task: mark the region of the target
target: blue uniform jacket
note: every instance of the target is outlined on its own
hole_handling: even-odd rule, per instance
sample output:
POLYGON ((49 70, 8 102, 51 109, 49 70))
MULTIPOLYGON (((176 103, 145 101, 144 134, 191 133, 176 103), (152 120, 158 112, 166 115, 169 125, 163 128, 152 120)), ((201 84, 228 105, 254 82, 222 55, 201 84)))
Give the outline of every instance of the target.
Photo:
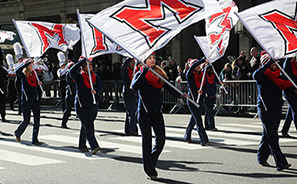
MULTIPOLYGON (((149 69, 145 67, 143 71, 140 71, 135 74, 132 80, 132 87, 133 89, 138 91, 139 101, 138 106, 138 110, 142 110, 140 109, 146 110, 144 111, 148 113, 151 112, 162 112, 162 107, 163 103, 162 96, 161 90, 162 92, 162 88, 158 89, 154 88, 153 86, 148 83, 145 77, 149 69)), ((181 95, 176 91, 168 85, 164 83, 163 87, 167 89, 172 95, 178 98, 181 98, 181 95)))
POLYGON ((98 96, 98 95, 103 88, 103 85, 101 80, 96 74, 96 83, 93 83, 93 87, 96 92, 95 96, 96 100, 97 103, 95 104, 93 104, 93 98, 91 93, 91 89, 86 86, 85 85, 84 83, 82 74, 80 72, 81 67, 86 61, 82 59, 83 60, 78 61, 70 70, 69 72, 71 77, 75 82, 76 86, 76 93, 75 104, 79 104, 81 108, 90 108, 97 105, 99 97, 98 96))
POLYGON ((291 63, 291 58, 287 58, 289 59, 286 59, 283 65, 284 70, 294 82, 296 85, 297 81, 297 77, 293 72, 292 66, 291 63))
POLYGON ((76 94, 76 88, 75 83, 71 77, 69 71, 66 75, 66 79, 68 86, 67 85, 67 90, 66 92, 68 96, 72 96, 76 94))
MULTIPOLYGON (((200 59, 202 60, 195 61, 188 70, 187 75, 186 73, 186 77, 188 84, 188 95, 195 99, 196 100, 198 96, 198 89, 194 78, 193 73, 195 70, 196 66, 197 66, 205 62, 205 59, 200 59)), ((208 90, 208 84, 206 76, 205 78, 206 82, 204 86, 202 88, 203 94, 201 95, 205 95, 205 94, 208 90)))
POLYGON ((24 68, 30 65, 30 62, 25 63, 27 64, 22 63, 16 70, 16 74, 21 80, 22 86, 22 90, 21 99, 27 101, 31 101, 38 100, 38 93, 37 89, 38 85, 35 87, 36 86, 31 86, 28 82, 26 77, 24 73, 22 72, 24 68))
MULTIPOLYGON (((264 107, 263 103, 261 99, 261 96, 266 106, 267 110, 277 110, 277 111, 281 110, 283 104, 282 91, 277 85, 270 80, 268 78, 264 73, 274 62, 271 58, 268 62, 258 69, 253 73, 253 78, 256 80, 258 89, 258 107, 262 109, 264 109, 264 107)), ((294 89, 293 87, 289 87, 284 90, 287 92, 294 93, 294 89)), ((285 77, 281 76, 281 78, 285 80, 285 77)))
POLYGON ((123 63, 122 66, 122 73, 123 85, 123 89, 122 93, 129 94, 136 96, 137 96, 137 92, 135 90, 131 89, 130 90, 131 80, 129 77, 128 70, 127 68, 130 62, 134 62, 135 61, 131 58, 126 58, 123 63))

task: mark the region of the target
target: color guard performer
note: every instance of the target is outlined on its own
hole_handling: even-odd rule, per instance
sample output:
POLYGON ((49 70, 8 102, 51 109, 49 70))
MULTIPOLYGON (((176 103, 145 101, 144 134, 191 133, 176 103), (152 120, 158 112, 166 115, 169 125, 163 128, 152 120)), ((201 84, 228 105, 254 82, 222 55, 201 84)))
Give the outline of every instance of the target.
POLYGON ((66 66, 66 60, 65 56, 63 52, 58 52, 57 55, 59 61, 59 65, 60 67, 57 71, 57 75, 60 80, 59 84, 60 96, 61 96, 62 110, 64 112, 66 108, 65 102, 66 92, 66 88, 67 84, 66 79, 66 73, 68 72, 68 68, 66 66))
POLYGON ((91 146, 92 154, 96 154, 100 149, 100 148, 96 139, 95 136, 94 122, 96 118, 98 110, 98 102, 99 98, 98 96, 99 92, 103 89, 103 85, 101 79, 97 76, 96 76, 92 70, 92 65, 90 61, 85 58, 81 58, 69 71, 71 77, 74 81, 76 85, 75 109, 82 124, 80 133, 79 144, 79 149, 84 152, 88 152, 86 144, 86 138, 91 146), (91 88, 90 78, 88 74, 89 70, 91 74, 91 78, 93 85, 93 91, 91 88), (96 102, 94 105, 93 101, 93 95, 95 96, 96 102), (89 63, 89 69, 87 63, 89 63))
POLYGON ((199 94, 201 95, 199 99, 199 108, 195 107, 193 104, 188 101, 187 102, 189 109, 191 112, 191 117, 188 125, 186 131, 184 138, 186 142, 190 143, 192 142, 191 137, 191 133, 195 124, 196 124, 197 129, 200 139, 200 144, 203 146, 210 144, 209 140, 202 123, 201 112, 203 109, 203 105, 204 105, 203 101, 205 97, 205 93, 207 92, 208 88, 207 83, 207 79, 204 79, 204 81, 202 85, 203 87, 201 91, 200 88, 203 76, 203 72, 201 71, 201 67, 200 65, 206 61, 205 59, 197 60, 189 59, 188 62, 190 62, 190 67, 186 75, 187 80, 188 84, 188 95, 196 101, 198 97, 198 93, 199 94))
MULTIPOLYGON (((141 131, 142 135, 142 144, 143 162, 144 170, 146 174, 148 179, 154 180, 158 180, 157 173, 155 168, 158 158, 162 151, 165 143, 165 128, 164 121, 162 113, 162 109, 163 103, 161 91, 163 86, 173 95, 179 98, 182 96, 174 90, 158 77, 154 74, 146 67, 142 67, 140 72, 136 73, 132 81, 132 88, 138 91, 139 101, 138 103, 137 118, 141 131), (155 134, 155 144, 152 149, 152 127, 155 134)), ((145 61, 146 65, 154 70, 164 78, 168 79, 164 71, 159 67, 155 64, 156 60, 156 56, 153 52, 145 61)), ((183 94, 182 97, 187 97, 187 94, 183 94)))
MULTIPOLYGON (((16 68, 22 63, 23 59, 23 52, 22 47, 19 42, 15 42, 17 43, 14 43, 13 48, 14 46, 14 51, 16 59, 17 59, 17 63, 15 65, 14 63, 14 68, 16 68)), ((20 86, 22 86, 20 77, 17 75, 15 82, 15 88, 17 89, 18 97, 18 114, 20 115, 22 112, 21 97, 22 93, 21 89, 22 87, 20 86)))
POLYGON ((5 103, 6 101, 6 94, 7 94, 6 90, 5 81, 6 81, 8 76, 8 72, 6 70, 3 65, 3 51, 1 47, 0 48, 0 115, 1 113, 2 122, 4 122, 7 120, 5 119, 6 113, 5 103))
MULTIPOLYGON (((67 71, 66 77, 67 87, 65 100, 66 105, 66 109, 64 110, 62 120, 61 127, 67 129, 67 122, 71 114, 72 107, 74 106, 74 102, 76 93, 76 89, 74 80, 70 77, 70 73, 68 72, 67 71)), ((67 65, 67 69, 70 70, 71 68, 75 63, 74 63, 70 60, 69 60, 67 65)))
POLYGON ((258 89, 258 104, 257 106, 259 118, 261 119, 263 127, 263 131, 261 141, 257 153, 257 157, 258 163, 264 166, 271 166, 267 163, 267 159, 271 153, 274 157, 277 171, 289 168, 291 165, 287 161, 281 150, 279 145, 279 141, 278 130, 281 118, 283 101, 282 94, 282 89, 293 94, 297 92, 297 90, 293 88, 293 84, 289 81, 284 79, 284 77, 280 74, 281 70, 277 66, 274 61, 270 58, 267 53, 262 51, 260 61, 261 59, 261 67, 253 73, 253 78, 256 80, 258 89))
POLYGON ((11 54, 7 54, 6 57, 6 59, 8 67, 8 81, 7 85, 8 93, 8 98, 11 111, 12 110, 14 110, 14 103, 17 98, 17 91, 15 86, 16 74, 14 68, 14 64, 13 59, 11 54))
POLYGON ((36 76, 34 71, 33 70, 33 62, 32 60, 24 59, 22 63, 16 70, 16 74, 22 81, 22 91, 21 98, 22 104, 23 120, 20 124, 17 129, 14 133, 18 142, 21 142, 21 136, 27 127, 30 122, 31 110, 32 110, 34 118, 33 132, 32 139, 32 144, 37 145, 41 145, 42 143, 38 141, 38 136, 40 121, 40 101, 39 101, 37 88, 40 87, 37 85, 42 85, 41 81, 37 82, 37 76, 36 76))

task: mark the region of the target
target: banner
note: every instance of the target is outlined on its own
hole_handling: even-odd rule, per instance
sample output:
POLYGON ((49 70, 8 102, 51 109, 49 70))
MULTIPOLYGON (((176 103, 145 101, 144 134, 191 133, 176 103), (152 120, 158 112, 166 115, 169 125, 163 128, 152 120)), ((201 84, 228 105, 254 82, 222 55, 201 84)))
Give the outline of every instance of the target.
POLYGON ((198 37, 199 36, 194 36, 194 37, 199 45, 205 56, 208 60, 211 64, 212 63, 221 58, 223 56, 218 53, 220 52, 213 52, 211 55, 210 51, 211 53, 210 49, 208 39, 206 36, 202 36, 198 37))
MULTIPOLYGON (((215 55, 219 53, 222 57, 224 55, 227 48, 229 44, 230 32, 233 26, 237 23, 238 19, 236 15, 235 16, 235 11, 236 13, 238 12, 238 8, 236 4, 231 0, 220 0, 218 2, 222 8, 223 12, 217 13, 212 15, 206 19, 206 34, 208 39, 210 50, 210 54, 214 53, 215 55)), ((210 56, 210 55, 207 57, 216 57, 214 56, 210 56)))
POLYGON ((296 56, 297 46, 297 24, 296 20, 297 0, 275 0, 270 2, 262 4, 239 13, 238 16, 244 25, 267 53, 274 59, 278 59, 283 58, 292 57, 296 56))
POLYGON ((209 16, 214 13, 222 11, 216 0, 126 0, 102 11, 97 14, 88 21, 101 32, 124 49, 135 58, 143 61, 154 51, 159 49, 166 45, 170 40, 182 30, 187 27, 209 16))
POLYGON ((121 55, 128 56, 128 54, 121 48, 106 37, 98 30, 93 26, 86 21, 93 17, 96 14, 81 14, 77 11, 79 23, 81 31, 81 36, 84 41, 84 45, 82 42, 82 56, 89 58, 98 56, 100 55, 112 53, 116 53, 121 55))
POLYGON ((27 49, 31 57, 39 57, 45 53, 49 48, 55 48, 61 50, 65 52, 68 49, 72 49, 73 46, 79 41, 80 37, 79 28, 74 24, 58 24, 45 22, 29 21, 14 21, 19 34, 22 39, 24 43, 23 44, 27 49))
POLYGON ((15 38, 13 36, 17 34, 13 33, 15 32, 9 31, 0 30, 0 43, 4 43, 6 39, 7 40, 13 41, 12 40, 15 38))

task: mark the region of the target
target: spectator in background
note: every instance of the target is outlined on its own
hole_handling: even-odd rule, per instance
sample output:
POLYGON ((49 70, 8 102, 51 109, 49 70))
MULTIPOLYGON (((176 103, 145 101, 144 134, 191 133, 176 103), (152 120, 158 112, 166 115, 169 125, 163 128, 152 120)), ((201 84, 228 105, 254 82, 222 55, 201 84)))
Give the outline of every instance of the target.
POLYGON ((250 51, 251 57, 251 59, 249 61, 251 68, 252 73, 259 68, 260 64, 260 54, 259 56, 257 47, 252 47, 250 51))
POLYGON ((240 80, 247 80, 248 78, 247 74, 248 72, 248 67, 246 66, 244 56, 243 58, 242 56, 237 58, 233 61, 232 66, 232 75, 233 79, 240 80))
POLYGON ((226 63, 224 67, 220 73, 219 77, 221 81, 231 80, 233 79, 232 76, 232 68, 230 63, 226 63))
POLYGON ((189 65, 189 60, 185 63, 185 67, 181 74, 182 81, 186 81, 186 74, 189 68, 190 68, 189 65))
POLYGON ((175 61, 175 60, 171 58, 169 61, 169 67, 171 71, 170 73, 172 74, 168 76, 169 78, 169 80, 176 80, 176 79, 178 75, 178 66, 175 61))

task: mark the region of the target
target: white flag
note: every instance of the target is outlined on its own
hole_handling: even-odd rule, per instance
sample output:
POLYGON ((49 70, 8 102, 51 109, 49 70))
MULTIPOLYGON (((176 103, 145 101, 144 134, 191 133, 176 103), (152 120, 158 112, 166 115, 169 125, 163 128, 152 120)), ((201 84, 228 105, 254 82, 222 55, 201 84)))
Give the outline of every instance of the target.
POLYGON ((0 43, 2 43, 6 41, 4 40, 8 40, 12 41, 14 39, 13 36, 17 34, 13 33, 15 32, 9 31, 0 30, 0 43))
POLYGON ((89 58, 94 57, 105 54, 113 53, 117 53, 121 55, 128 56, 128 54, 121 48, 106 37, 98 30, 93 26, 86 21, 93 17, 96 14, 81 14, 77 12, 79 19, 79 23, 81 30, 81 35, 84 41, 84 46, 82 42, 82 56, 89 58))
MULTIPOLYGON (((235 3, 231 0, 219 0, 221 1, 218 1, 223 11, 224 12, 216 13, 212 15, 206 19, 206 32, 209 44, 210 50, 210 54, 214 53, 215 55, 218 53, 222 56, 223 56, 229 44, 230 32, 233 26, 237 23, 238 19, 236 15, 235 16, 235 11, 236 13, 238 12, 238 8, 235 3)), ((213 56, 207 56, 210 57, 215 57, 213 56)))
POLYGON ((102 11, 89 20, 90 23, 113 41, 124 49, 135 58, 143 61, 154 51, 163 47, 176 35, 183 29, 209 16, 214 13, 222 11, 216 0, 126 0, 102 11))
POLYGON ((262 4, 239 13, 238 17, 253 36, 267 53, 274 59, 278 59, 283 58, 292 57, 296 56, 297 46, 297 24, 296 20, 297 0, 275 0, 270 2, 262 4))
POLYGON ((29 21, 15 21, 16 26, 20 35, 23 39, 24 43, 23 44, 28 50, 30 57, 39 57, 45 53, 49 48, 55 48, 61 50, 65 52, 68 49, 72 49, 73 46, 79 41, 80 37, 79 28, 74 24, 58 24, 45 22, 29 21))
POLYGON ((209 45, 208 38, 206 36, 202 36, 198 37, 199 36, 194 36, 194 37, 199 45, 204 54, 207 58, 210 63, 212 63, 221 58, 223 56, 221 55, 220 55, 218 51, 214 51, 211 55, 211 53, 209 45))

